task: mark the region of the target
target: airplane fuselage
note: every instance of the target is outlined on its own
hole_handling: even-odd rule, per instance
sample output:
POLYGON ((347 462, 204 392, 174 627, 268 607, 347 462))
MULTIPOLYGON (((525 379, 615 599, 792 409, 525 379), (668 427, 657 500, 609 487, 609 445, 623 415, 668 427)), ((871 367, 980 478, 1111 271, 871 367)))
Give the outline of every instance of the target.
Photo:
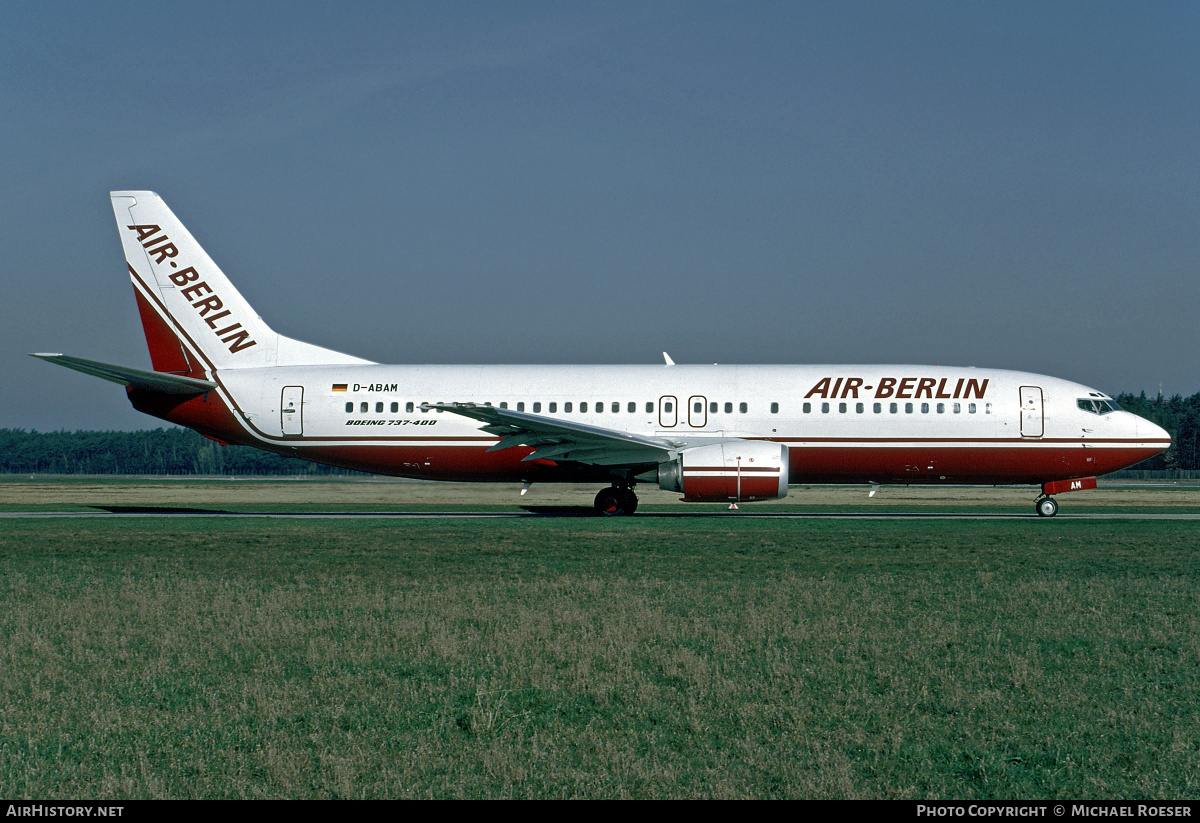
POLYGON ((221 439, 362 471, 416 478, 501 481, 604 478, 610 473, 604 466, 563 466, 551 461, 523 462, 531 447, 488 452, 501 438, 482 431, 478 422, 422 406, 450 401, 464 401, 691 444, 710 438, 769 440, 788 446, 791 482, 868 483, 1030 484, 1106 473, 1142 460, 1162 450, 1161 429, 1128 412, 1080 408, 1108 398, 1080 384, 1041 375, 1003 370, 918 366, 368 366, 273 367, 214 372, 218 390, 167 410, 151 405, 143 410, 221 439))

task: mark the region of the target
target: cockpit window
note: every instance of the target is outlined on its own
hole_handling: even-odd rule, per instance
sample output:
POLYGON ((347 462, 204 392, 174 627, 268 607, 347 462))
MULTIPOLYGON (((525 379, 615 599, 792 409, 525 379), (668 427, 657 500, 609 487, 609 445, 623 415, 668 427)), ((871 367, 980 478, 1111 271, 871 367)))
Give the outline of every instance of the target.
POLYGON ((1079 398, 1077 401, 1077 407, 1092 414, 1103 415, 1120 410, 1120 408, 1112 399, 1098 398, 1079 398))

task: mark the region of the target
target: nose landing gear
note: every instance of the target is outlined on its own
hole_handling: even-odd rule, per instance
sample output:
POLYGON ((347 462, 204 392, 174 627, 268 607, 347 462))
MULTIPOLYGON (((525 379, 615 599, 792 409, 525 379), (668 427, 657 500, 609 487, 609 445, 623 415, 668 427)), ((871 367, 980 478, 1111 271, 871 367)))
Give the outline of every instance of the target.
POLYGON ((1051 495, 1055 494, 1097 489, 1097 483, 1096 476, 1072 478, 1064 480, 1049 481, 1042 484, 1042 494, 1035 503, 1035 510, 1040 517, 1053 517, 1058 511, 1058 504, 1051 495))
POLYGON ((614 485, 599 492, 594 500, 594 507, 597 514, 603 516, 618 516, 631 515, 636 511, 638 500, 631 487, 614 485))

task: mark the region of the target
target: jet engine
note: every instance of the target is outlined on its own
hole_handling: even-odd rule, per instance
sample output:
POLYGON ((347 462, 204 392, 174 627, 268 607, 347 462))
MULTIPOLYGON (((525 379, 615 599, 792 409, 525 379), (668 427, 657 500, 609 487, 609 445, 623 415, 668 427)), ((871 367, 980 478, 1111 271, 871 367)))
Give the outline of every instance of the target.
POLYGON ((676 459, 658 464, 657 480, 661 489, 683 493, 685 502, 739 502, 785 498, 789 489, 788 446, 768 441, 738 440, 690 448, 682 451, 676 459))

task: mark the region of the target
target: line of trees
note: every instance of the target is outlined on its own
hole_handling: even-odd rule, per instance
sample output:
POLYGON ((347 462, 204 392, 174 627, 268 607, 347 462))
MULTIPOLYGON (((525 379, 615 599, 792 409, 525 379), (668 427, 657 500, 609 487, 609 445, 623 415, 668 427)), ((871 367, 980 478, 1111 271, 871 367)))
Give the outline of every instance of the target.
MULTIPOLYGON (((49 432, 0 429, 0 473, 217 475, 321 475, 358 473, 273 454, 245 446, 222 446, 192 431, 178 428, 128 432, 103 431, 49 432)), ((1200 470, 1200 395, 1148 398, 1143 394, 1119 394, 1115 399, 1125 409, 1157 423, 1172 434, 1171 449, 1136 466, 1142 470, 1200 470)))
POLYGON ((0 428, 0 473, 27 474, 45 473, 54 474, 255 475, 339 475, 359 473, 266 452, 251 447, 234 445, 222 446, 188 429, 161 429, 127 432, 113 431, 39 432, 0 428))

